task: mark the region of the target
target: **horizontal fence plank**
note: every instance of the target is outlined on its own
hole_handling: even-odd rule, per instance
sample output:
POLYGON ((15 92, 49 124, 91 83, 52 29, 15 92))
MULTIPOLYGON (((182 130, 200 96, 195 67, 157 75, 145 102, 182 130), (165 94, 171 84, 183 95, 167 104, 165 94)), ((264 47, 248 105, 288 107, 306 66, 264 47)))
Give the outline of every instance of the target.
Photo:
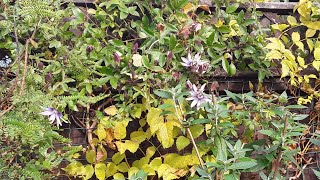
MULTIPOLYGON (((297 2, 259 2, 257 3, 249 3, 243 4, 239 6, 240 8, 245 9, 250 7, 254 7, 258 10, 265 11, 284 10, 293 10, 294 8, 297 4, 297 2)), ((91 4, 97 1, 98 0, 66 0, 69 2, 80 3, 84 3, 91 4)), ((210 7, 215 7, 213 2, 211 1, 213 0, 199 0, 199 4, 203 5, 207 5, 210 7)), ((320 7, 320 3, 317 3, 318 7, 320 7)), ((226 7, 221 7, 224 8, 226 7)))

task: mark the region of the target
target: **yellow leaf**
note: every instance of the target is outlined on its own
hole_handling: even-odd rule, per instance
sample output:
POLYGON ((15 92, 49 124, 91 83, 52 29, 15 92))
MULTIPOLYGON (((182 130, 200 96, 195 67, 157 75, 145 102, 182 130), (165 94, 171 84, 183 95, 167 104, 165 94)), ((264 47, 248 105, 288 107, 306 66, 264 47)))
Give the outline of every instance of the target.
POLYGON ((151 134, 155 134, 158 129, 162 127, 160 126, 163 125, 164 120, 163 116, 160 116, 160 115, 162 112, 162 110, 157 108, 151 108, 147 111, 149 111, 147 115, 147 123, 149 124, 150 128, 151 134))
POLYGON ((135 131, 130 134, 130 139, 133 141, 135 141, 139 143, 143 142, 147 137, 147 136, 146 132, 140 131, 135 131))
POLYGON ((117 170, 120 172, 124 172, 122 173, 127 172, 128 172, 129 168, 129 167, 126 162, 124 162, 120 163, 117 167, 117 170))
POLYGON ((107 164, 106 173, 106 178, 107 178, 113 175, 117 172, 117 166, 113 163, 112 162, 107 164))
POLYGON ((309 28, 316 30, 320 30, 320 21, 307 21, 302 23, 309 28))
POLYGON ((310 52, 313 50, 314 46, 314 44, 312 40, 311 39, 307 39, 307 42, 310 52))
POLYGON ((86 159, 90 164, 91 162, 91 164, 95 162, 96 156, 96 152, 94 150, 90 150, 86 152, 86 159))
POLYGON ((159 128, 160 127, 157 133, 156 132, 158 140, 160 141, 163 147, 163 148, 167 148, 171 147, 174 143, 173 134, 173 128, 172 124, 168 123, 160 123, 159 126, 160 124, 159 128))
POLYGON ((120 142, 122 141, 119 141, 115 142, 115 143, 120 154, 126 153, 125 152, 126 150, 125 143, 120 142))
POLYGON ((282 54, 277 50, 273 50, 271 51, 266 54, 266 58, 270 60, 278 59, 282 59, 282 54))
POLYGON ((155 171, 153 169, 149 164, 146 164, 142 166, 142 168, 144 171, 144 172, 148 173, 148 177, 149 175, 153 176, 151 175, 156 175, 155 171))
POLYGON ((92 165, 90 164, 91 165, 86 165, 84 168, 84 174, 83 172, 84 177, 82 177, 86 180, 89 179, 93 176, 94 172, 94 169, 92 165))
POLYGON ((126 140, 125 143, 125 148, 131 152, 131 153, 135 153, 139 147, 139 143, 134 141, 128 140, 126 140))
POLYGON ((150 158, 155 154, 156 150, 157 149, 153 146, 151 146, 147 148, 146 153, 146 157, 150 158))
POLYGON ((314 56, 315 60, 320 60, 320 47, 318 47, 314 49, 314 56))
POLYGON ((132 163, 132 166, 136 167, 140 169, 144 166, 142 165, 148 164, 150 160, 151 159, 147 157, 143 157, 139 160, 137 160, 132 163))
POLYGON ((96 131, 95 132, 96 136, 97 135, 99 139, 99 141, 102 141, 105 137, 106 139, 107 133, 106 135, 106 131, 103 125, 102 124, 98 124, 97 127, 96 131))
POLYGON ((293 32, 292 34, 292 38, 293 42, 301 41, 300 40, 300 34, 297 32, 293 32))
MULTIPOLYGON (((196 138, 200 136, 204 131, 204 126, 200 124, 197 124, 190 126, 190 129, 194 139, 195 138, 196 138)), ((190 139, 189 135, 188 136, 190 139)))
POLYGON ((312 62, 312 64, 317 71, 320 71, 320 61, 318 60, 319 61, 315 60, 312 62))
POLYGON ((285 49, 285 48, 284 44, 281 42, 282 41, 276 38, 268 38, 266 39, 272 42, 268 44, 267 44, 266 48, 268 49, 275 50, 279 50, 281 52, 283 52, 281 51, 285 49))
POLYGON ((295 57, 292 53, 292 52, 287 49, 283 50, 283 53, 288 60, 294 62, 295 61, 295 57))
POLYGON ((296 18, 292 16, 288 16, 287 19, 287 20, 291 26, 296 26, 297 24, 297 22, 296 18))
POLYGON ((287 66, 287 62, 286 64, 283 60, 281 63, 282 67, 282 71, 281 78, 285 77, 289 75, 290 69, 288 65, 287 66))
POLYGON ((38 48, 38 43, 37 42, 30 38, 30 42, 34 48, 38 48))
POLYGON ((99 163, 95 165, 95 173, 96 177, 100 180, 104 180, 106 176, 106 172, 107 168, 106 164, 103 163, 99 163))
POLYGON ((281 32, 290 26, 286 24, 274 24, 270 26, 272 27, 272 29, 281 31, 281 32))
POLYGON ((224 24, 224 20, 223 22, 220 18, 217 23, 213 24, 218 28, 220 27, 224 24))
POLYGON ((300 49, 303 51, 304 51, 304 44, 300 41, 296 41, 295 43, 298 47, 300 49))
POLYGON ((105 113, 111 116, 112 116, 116 115, 117 111, 118 111, 116 107, 117 106, 111 105, 113 106, 110 106, 105 109, 104 110, 105 113))
POLYGON ((250 91, 253 91, 254 90, 254 86, 252 82, 250 80, 249 82, 249 87, 250 91))
POLYGON ((142 65, 142 56, 139 54, 133 54, 132 59, 133 61, 133 65, 137 67, 143 66, 142 65))
POLYGON ((112 157, 112 161, 116 164, 118 164, 124 159, 125 155, 126 154, 120 154, 122 153, 119 152, 115 153, 112 157))
POLYGON ((128 172, 128 177, 131 177, 139 171, 139 168, 135 167, 131 167, 128 172))
POLYGON ((154 158, 150 163, 150 166, 154 169, 152 170, 158 171, 159 168, 162 163, 162 158, 160 157, 156 157, 158 158, 154 158))
POLYGON ((185 14, 186 14, 191 11, 193 11, 195 7, 194 6, 193 4, 189 2, 189 3, 186 4, 182 9, 185 14))
POLYGON ((158 169, 158 177, 163 177, 169 174, 173 174, 176 170, 176 169, 172 167, 167 164, 161 164, 159 168, 158 169))
POLYGON ((100 144, 98 147, 96 157, 95 161, 96 159, 96 163, 97 162, 105 161, 107 157, 107 152, 104 147, 100 144))
POLYGON ((187 138, 183 136, 179 136, 181 137, 178 137, 176 141, 176 145, 178 150, 179 151, 183 149, 189 145, 190 144, 190 140, 187 138))
POLYGON ((298 12, 303 18, 308 19, 310 18, 310 14, 311 10, 307 7, 307 3, 303 3, 305 4, 301 4, 298 8, 298 12))
POLYGON ((306 32, 306 36, 307 38, 312 37, 315 35, 316 31, 317 30, 311 29, 309 28, 306 32))
POLYGON ((125 176, 121 173, 117 173, 113 175, 113 179, 116 180, 125 180, 126 179, 125 176))
POLYGON ((305 62, 303 58, 299 56, 298 56, 297 60, 300 66, 304 68, 307 68, 305 66, 305 62))
POLYGON ((86 11, 90 14, 96 14, 96 10, 91 8, 90 8, 86 11))
POLYGON ((114 136, 115 138, 121 140, 119 139, 124 139, 126 136, 126 129, 128 122, 120 121, 122 122, 116 122, 116 124, 114 128, 114 136))

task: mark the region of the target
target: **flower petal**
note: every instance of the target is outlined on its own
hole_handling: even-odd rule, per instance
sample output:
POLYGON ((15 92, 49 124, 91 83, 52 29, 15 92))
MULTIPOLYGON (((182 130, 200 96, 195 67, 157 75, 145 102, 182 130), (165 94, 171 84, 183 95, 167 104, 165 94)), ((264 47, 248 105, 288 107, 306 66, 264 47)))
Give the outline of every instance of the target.
POLYGON ((195 106, 198 102, 198 100, 196 99, 194 99, 191 104, 191 108, 195 106))
POLYGON ((199 91, 203 92, 206 85, 207 84, 203 84, 200 89, 199 91))

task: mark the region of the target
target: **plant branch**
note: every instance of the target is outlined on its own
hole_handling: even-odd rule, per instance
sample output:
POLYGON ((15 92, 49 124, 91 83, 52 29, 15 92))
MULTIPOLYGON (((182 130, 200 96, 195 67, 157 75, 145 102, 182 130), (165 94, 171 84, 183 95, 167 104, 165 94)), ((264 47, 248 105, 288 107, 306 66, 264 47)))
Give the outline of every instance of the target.
POLYGON ((288 115, 286 115, 285 120, 284 126, 282 134, 282 143, 278 148, 278 156, 276 160, 276 165, 275 163, 273 178, 271 179, 276 180, 276 176, 279 171, 280 164, 282 157, 282 148, 285 142, 285 138, 288 124, 289 119, 288 115))
MULTIPOLYGON (((202 168, 204 169, 204 164, 202 160, 201 156, 195 141, 191 131, 189 127, 186 128, 188 135, 189 133, 190 138, 197 155, 197 157, 202 168)), ((179 114, 178 112, 177 103, 176 105, 176 100, 173 96, 175 110, 176 112, 176 114, 180 123, 183 124, 183 122, 185 119, 183 116, 183 120, 181 119, 179 114)), ((181 113, 183 112, 179 102, 178 100, 178 105, 181 113)))

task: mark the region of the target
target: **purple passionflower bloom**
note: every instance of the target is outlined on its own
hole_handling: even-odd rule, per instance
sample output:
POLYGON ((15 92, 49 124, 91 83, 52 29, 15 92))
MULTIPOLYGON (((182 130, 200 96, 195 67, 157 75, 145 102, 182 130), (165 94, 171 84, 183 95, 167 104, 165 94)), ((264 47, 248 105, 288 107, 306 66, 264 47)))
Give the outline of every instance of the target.
POLYGON ((191 69, 191 71, 196 73, 203 74, 209 69, 210 65, 209 63, 200 59, 201 57, 200 53, 197 53, 193 58, 189 52, 188 54, 188 58, 182 57, 181 58, 183 62, 181 62, 182 65, 191 69))
POLYGON ((190 93, 191 97, 187 98, 186 99, 186 100, 190 100, 192 101, 191 106, 192 107, 197 106, 198 111, 199 110, 201 105, 204 103, 208 102, 212 102, 211 101, 205 93, 203 92, 205 87, 205 84, 202 85, 201 88, 199 88, 195 85, 193 83, 192 90, 188 92, 190 93))
POLYGON ((193 58, 190 53, 188 53, 188 57, 187 58, 183 57, 181 57, 181 58, 183 62, 181 64, 186 67, 190 67, 198 64, 200 60, 201 56, 200 53, 197 53, 193 58))
POLYGON ((57 110, 51 107, 49 108, 44 108, 44 111, 39 114, 49 116, 50 125, 51 124, 56 123, 58 128, 60 127, 58 126, 62 126, 61 120, 62 121, 67 123, 68 122, 63 119, 62 113, 61 113, 57 110))

